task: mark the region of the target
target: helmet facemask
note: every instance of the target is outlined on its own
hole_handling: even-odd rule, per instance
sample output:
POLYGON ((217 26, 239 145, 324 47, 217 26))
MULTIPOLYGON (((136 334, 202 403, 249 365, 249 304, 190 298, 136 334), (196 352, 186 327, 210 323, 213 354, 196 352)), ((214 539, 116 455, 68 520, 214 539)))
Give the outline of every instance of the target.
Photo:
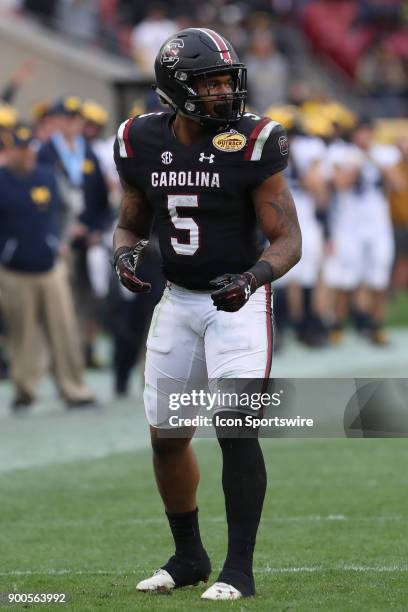
POLYGON ((183 92, 182 96, 178 95, 178 102, 166 95, 157 87, 157 93, 179 113, 199 123, 204 127, 211 128, 222 127, 240 120, 244 114, 247 95, 246 82, 246 67, 242 64, 236 64, 223 69, 219 66, 197 70, 175 69, 170 78, 175 81, 178 92, 183 92), (209 79, 213 76, 226 75, 231 75, 233 84, 231 93, 210 93, 209 79), (200 76, 207 83, 207 94, 199 95, 197 88, 197 80, 200 76), (209 114, 208 105, 213 102, 213 112, 209 114))
POLYGON ((246 68, 242 67, 233 67, 224 71, 214 69, 206 71, 195 72, 191 79, 192 83, 188 86, 188 94, 184 106, 180 111, 192 118, 199 121, 200 124, 207 127, 215 127, 222 126, 239 121, 244 113, 247 94, 246 87, 246 68), (231 93, 211 93, 210 82, 212 76, 229 75, 232 80, 231 93), (197 90, 197 78, 201 78, 207 90, 205 94, 199 94, 197 90), (212 110, 207 109, 210 103, 212 110))

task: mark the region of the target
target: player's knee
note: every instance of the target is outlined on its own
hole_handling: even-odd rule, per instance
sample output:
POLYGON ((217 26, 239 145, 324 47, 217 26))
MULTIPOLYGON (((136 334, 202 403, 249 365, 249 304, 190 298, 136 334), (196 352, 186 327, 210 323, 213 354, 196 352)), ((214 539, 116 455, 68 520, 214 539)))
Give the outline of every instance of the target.
POLYGON ((153 452, 156 457, 164 457, 184 452, 189 445, 191 440, 188 438, 169 438, 161 437, 157 434, 157 430, 153 430, 151 434, 151 444, 153 452))

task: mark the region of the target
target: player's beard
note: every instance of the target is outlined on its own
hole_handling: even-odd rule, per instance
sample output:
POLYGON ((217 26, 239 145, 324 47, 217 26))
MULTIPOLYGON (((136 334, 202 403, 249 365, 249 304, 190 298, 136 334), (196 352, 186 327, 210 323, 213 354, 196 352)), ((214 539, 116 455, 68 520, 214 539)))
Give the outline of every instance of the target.
POLYGON ((224 100, 219 102, 215 102, 213 106, 213 111, 216 116, 220 118, 225 118, 226 120, 230 118, 232 109, 232 100, 224 100))

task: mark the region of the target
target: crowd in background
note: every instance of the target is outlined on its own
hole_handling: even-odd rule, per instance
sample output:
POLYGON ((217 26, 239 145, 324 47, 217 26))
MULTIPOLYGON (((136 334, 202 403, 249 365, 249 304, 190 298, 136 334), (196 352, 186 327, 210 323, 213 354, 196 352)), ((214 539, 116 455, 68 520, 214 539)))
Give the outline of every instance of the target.
MULTIPOLYGON (((284 0, 237 3, 215 2, 199 5, 196 1, 171 3, 170 14, 164 4, 141 7, 139 2, 114 1, 58 0, 7 2, 9 10, 28 10, 49 25, 98 44, 102 32, 110 32, 105 42, 115 51, 131 55, 150 78, 158 42, 190 23, 219 28, 237 46, 249 70, 249 112, 264 114, 285 125, 292 143, 287 177, 296 202, 303 235, 303 260, 275 286, 275 315, 277 326, 277 349, 283 348, 288 330, 307 346, 320 347, 341 341, 345 325, 352 321, 364 340, 380 346, 387 343, 385 325, 389 290, 408 292, 408 133, 388 135, 387 144, 378 144, 376 126, 369 117, 361 117, 310 84, 293 80, 279 24, 289 20, 304 18, 313 2, 284 0)), ((34 400, 38 381, 51 365, 59 391, 68 408, 82 408, 96 403, 83 381, 83 367, 101 368, 97 347, 102 333, 111 337, 114 390, 119 395, 127 395, 132 368, 143 355, 143 346, 152 311, 160 297, 164 282, 160 269, 160 254, 153 238, 139 275, 153 284, 151 296, 135 296, 119 285, 111 267, 112 232, 122 192, 112 158, 114 135, 106 132, 108 113, 96 101, 81 101, 74 95, 39 102, 22 121, 12 103, 35 69, 29 60, 22 65, 0 91, 0 235, 0 271, 1 333, 13 336, 14 348, 5 349, 4 337, 0 344, 0 376, 11 376, 15 386, 14 409, 27 408, 34 400), (27 214, 13 217, 11 202, 18 201, 27 214), (24 281, 35 273, 36 280, 28 290, 24 281), (16 231, 26 238, 14 241, 16 231), (46 308, 52 296, 53 308, 46 308)), ((357 72, 360 85, 378 77, 394 79, 406 97, 406 57, 390 63, 393 70, 379 70, 379 57, 371 63, 363 55, 357 72)), ((403 23, 402 2, 368 2, 360 1, 355 26, 369 22, 372 26, 386 4, 391 25, 403 23)), ((139 100, 128 115, 165 110, 151 93, 146 100, 139 100)), ((406 111, 388 97, 384 115, 406 116, 406 111)), ((381 55, 384 47, 378 46, 372 52, 381 55)))
POLYGON ((302 18, 303 28, 316 52, 339 68, 342 74, 347 76, 351 86, 371 104, 374 113, 390 116, 403 116, 406 111, 408 88, 408 2, 400 0, 362 0, 355 2, 348 0, 319 0, 308 3, 302 18))
POLYGON ((323 60, 328 60, 359 94, 371 101, 374 114, 382 110, 388 116, 405 116, 408 95, 408 0, 213 0, 204 3, 192 0, 144 3, 131 0, 2 0, 4 9, 36 19, 72 40, 92 45, 134 60, 142 73, 151 79, 157 41, 165 39, 174 32, 188 26, 211 27, 225 35, 250 67, 251 89, 254 93, 254 104, 262 112, 266 107, 264 100, 273 103, 284 103, 291 66, 287 62, 289 38, 286 29, 288 25, 300 32, 323 60))

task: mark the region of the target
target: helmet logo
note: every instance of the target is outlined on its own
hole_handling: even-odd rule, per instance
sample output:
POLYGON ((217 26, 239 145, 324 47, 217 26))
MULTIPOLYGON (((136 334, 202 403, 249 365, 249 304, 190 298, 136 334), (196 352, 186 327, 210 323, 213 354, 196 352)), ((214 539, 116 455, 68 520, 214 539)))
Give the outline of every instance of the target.
POLYGON ((174 68, 177 63, 178 63, 180 58, 178 57, 180 49, 184 47, 184 41, 181 39, 171 39, 165 46, 162 52, 161 57, 161 64, 170 68, 174 68))
POLYGON ((278 141, 279 146, 281 154, 282 155, 288 155, 289 150, 289 146, 287 137, 285 136, 281 136, 278 141))

